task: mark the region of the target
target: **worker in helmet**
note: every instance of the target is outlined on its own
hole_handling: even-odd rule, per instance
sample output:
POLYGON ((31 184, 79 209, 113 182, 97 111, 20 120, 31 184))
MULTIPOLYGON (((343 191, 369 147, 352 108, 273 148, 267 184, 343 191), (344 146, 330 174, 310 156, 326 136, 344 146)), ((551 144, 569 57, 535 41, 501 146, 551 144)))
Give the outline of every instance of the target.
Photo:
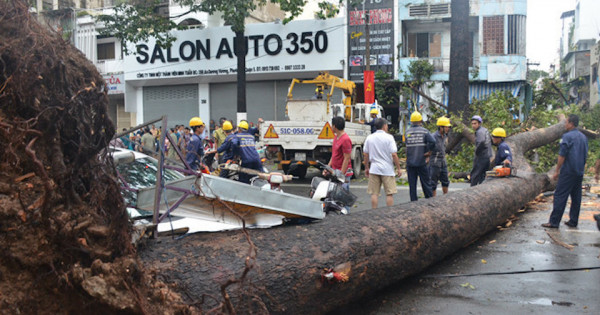
POLYGON ((471 125, 475 132, 475 156, 470 176, 470 185, 475 186, 482 183, 485 180, 486 174, 490 166, 490 160, 492 156, 491 137, 487 129, 482 126, 482 118, 478 115, 474 115, 471 120, 471 125))
POLYGON ((192 133, 190 140, 187 145, 186 150, 186 161, 189 166, 194 170, 198 169, 201 163, 201 159, 204 153, 203 144, 203 137, 205 126, 203 122, 200 117, 193 117, 189 123, 192 133))
POLYGON ((494 162, 494 166, 510 166, 512 163, 512 153, 510 147, 503 141, 506 137, 506 131, 502 128, 495 128, 492 132, 492 139, 493 145, 498 146, 494 162))
POLYGON ((438 130, 431 135, 435 139, 436 143, 429 159, 429 165, 430 183, 432 191, 432 195, 436 197, 436 193, 438 181, 441 182, 443 194, 447 194, 449 185, 450 184, 448 176, 447 164, 445 154, 447 141, 451 126, 449 118, 445 117, 440 117, 437 121, 436 126, 437 124, 438 130))
MULTIPOLYGON (((221 125, 221 129, 222 129, 226 136, 222 144, 216 149, 212 151, 207 152, 207 154, 218 153, 220 157, 219 164, 225 163, 229 160, 232 160, 234 157, 233 136, 234 138, 233 129, 234 131, 233 124, 229 121, 225 120, 221 125)), ((229 170, 221 169, 219 175, 221 177, 228 177, 229 170)))
MULTIPOLYGON (((257 151, 254 136, 248 132, 249 126, 247 121, 240 121, 238 128, 238 132, 233 137, 232 142, 234 155, 240 156, 242 167, 262 171, 262 164, 260 160, 260 157, 257 151)), ((250 183, 250 179, 252 175, 244 173, 239 173, 239 182, 250 183)))
POLYGON ((367 124, 371 126, 371 134, 375 133, 377 130, 375 126, 375 120, 376 120, 379 113, 379 110, 375 108, 374 108, 370 110, 370 120, 367 124))
POLYGON ((323 92, 322 88, 318 87, 315 89, 315 93, 312 99, 316 99, 320 100, 323 99, 323 92))
POLYGON ((435 146, 436 142, 427 129, 422 126, 422 115, 416 111, 410 115, 411 127, 406 131, 407 173, 409 184, 410 198, 412 202, 418 200, 417 193, 417 178, 420 178, 421 186, 426 199, 432 197, 432 189, 430 185, 430 178, 427 165, 427 160, 435 146))

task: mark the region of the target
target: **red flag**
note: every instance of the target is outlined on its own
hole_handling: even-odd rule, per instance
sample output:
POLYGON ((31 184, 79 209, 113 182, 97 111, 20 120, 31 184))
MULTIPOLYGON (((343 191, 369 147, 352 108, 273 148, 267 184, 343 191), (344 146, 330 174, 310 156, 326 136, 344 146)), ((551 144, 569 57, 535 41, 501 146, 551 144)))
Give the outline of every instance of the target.
POLYGON ((364 71, 364 102, 367 103, 374 103, 375 101, 374 79, 374 71, 364 71))

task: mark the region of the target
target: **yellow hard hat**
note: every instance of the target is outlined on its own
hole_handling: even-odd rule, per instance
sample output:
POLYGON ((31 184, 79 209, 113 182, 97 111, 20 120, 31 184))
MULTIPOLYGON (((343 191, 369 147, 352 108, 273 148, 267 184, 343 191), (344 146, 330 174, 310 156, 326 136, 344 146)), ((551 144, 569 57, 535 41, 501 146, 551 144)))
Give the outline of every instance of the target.
POLYGON ((190 119, 189 124, 190 127, 199 126, 205 125, 204 124, 200 117, 194 117, 190 119))
POLYGON ((506 138, 506 131, 502 128, 495 128, 492 132, 492 136, 496 137, 505 138, 506 138))
POLYGON ((449 118, 445 117, 440 117, 437 121, 437 126, 450 127, 451 125, 449 118))
POLYGON ((228 121, 224 121, 222 127, 222 128, 224 131, 228 131, 233 129, 232 123, 228 121))
POLYGON ((410 119, 411 122, 418 122, 422 121, 422 115, 417 111, 416 111, 411 114, 410 119))
POLYGON ((241 121, 238 126, 238 127, 242 129, 246 129, 246 131, 249 127, 248 122, 246 121, 241 121))
POLYGON ((374 108, 375 109, 371 109, 370 112, 370 114, 377 114, 375 115, 379 114, 379 111, 378 110, 374 108))

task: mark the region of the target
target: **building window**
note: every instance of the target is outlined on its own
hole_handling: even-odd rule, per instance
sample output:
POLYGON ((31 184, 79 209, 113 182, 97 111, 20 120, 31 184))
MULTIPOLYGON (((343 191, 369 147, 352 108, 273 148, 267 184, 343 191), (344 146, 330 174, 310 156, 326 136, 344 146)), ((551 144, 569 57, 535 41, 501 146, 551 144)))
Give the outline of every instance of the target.
POLYGON ((508 54, 512 54, 525 56, 526 52, 525 50, 526 36, 526 17, 523 15, 509 15, 508 18, 508 54))
POLYGON ((113 42, 109 43, 102 43, 97 45, 97 59, 100 60, 114 60, 115 58, 115 44, 116 43, 113 42))
POLYGON ((490 16, 488 17, 483 17, 483 55, 500 55, 504 54, 504 16, 490 16))
POLYGON ((429 57, 441 57, 441 33, 409 33, 408 36, 407 56, 410 57, 428 58, 429 57))

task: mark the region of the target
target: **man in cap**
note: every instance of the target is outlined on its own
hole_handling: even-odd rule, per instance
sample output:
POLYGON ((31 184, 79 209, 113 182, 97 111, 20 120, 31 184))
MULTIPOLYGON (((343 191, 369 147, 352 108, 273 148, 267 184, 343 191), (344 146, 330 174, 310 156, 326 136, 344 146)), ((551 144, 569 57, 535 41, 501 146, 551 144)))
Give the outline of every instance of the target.
POLYGON ((407 173, 409 184, 410 197, 411 201, 417 201, 417 178, 420 178, 422 189, 426 199, 432 197, 432 191, 430 185, 430 178, 427 166, 427 159, 430 155, 432 150, 435 146, 435 140, 431 135, 428 130, 422 127, 422 115, 416 111, 411 114, 410 120, 412 125, 406 132, 407 173))
POLYGON ((445 157, 446 143, 451 126, 450 121, 447 117, 440 117, 437 121, 438 130, 432 135, 436 142, 435 146, 431 153, 429 160, 429 171, 431 180, 430 183, 432 191, 432 195, 436 197, 436 193, 438 181, 441 182, 443 194, 448 194, 449 181, 446 158, 445 157))
POLYGON ((487 129, 482 126, 482 118, 476 114, 471 120, 471 125, 475 132, 475 157, 473 163, 473 167, 470 174, 470 186, 475 186, 482 183, 485 179, 488 170, 490 165, 490 161, 492 154, 491 141, 491 137, 487 129))

